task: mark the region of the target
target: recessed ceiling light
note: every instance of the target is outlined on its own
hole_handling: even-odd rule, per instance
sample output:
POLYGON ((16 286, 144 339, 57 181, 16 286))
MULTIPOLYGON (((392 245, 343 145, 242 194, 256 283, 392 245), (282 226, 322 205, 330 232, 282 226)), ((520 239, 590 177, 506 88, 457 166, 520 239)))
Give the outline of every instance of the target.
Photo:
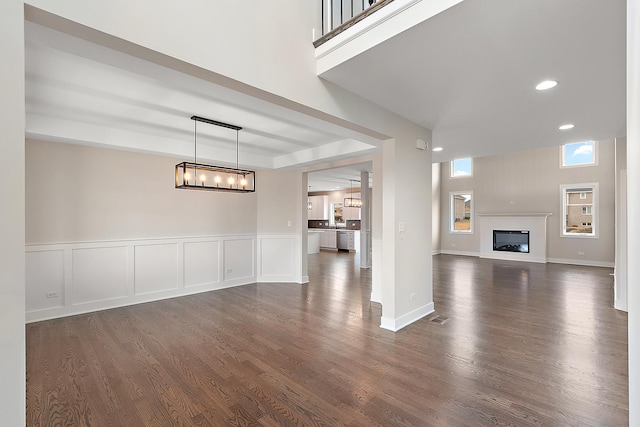
POLYGON ((559 125, 559 130, 567 130, 571 129, 575 127, 574 124, 564 124, 560 126, 559 125))
POLYGON ((536 88, 538 90, 546 90, 554 87, 558 84, 557 81, 549 80, 545 80, 537 85, 536 88))
POLYGON ((443 151, 443 147, 434 147, 432 150, 432 151, 437 152, 443 151))

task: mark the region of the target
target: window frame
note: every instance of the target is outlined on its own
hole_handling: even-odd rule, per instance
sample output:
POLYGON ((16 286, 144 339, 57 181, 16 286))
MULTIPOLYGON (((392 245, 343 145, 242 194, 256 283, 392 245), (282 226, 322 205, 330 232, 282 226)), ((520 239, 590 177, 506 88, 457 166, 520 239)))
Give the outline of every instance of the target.
POLYGON ((559 222, 560 224, 560 237, 577 238, 586 238, 588 239, 599 238, 599 182, 593 182, 591 183, 566 184, 560 185, 560 209, 561 217, 559 222), (566 231, 567 221, 567 196, 568 192, 578 192, 582 189, 592 192, 591 211, 591 219, 592 233, 571 233, 566 231))
POLYGON ((458 179, 469 178, 473 177, 474 169, 473 160, 475 160, 471 157, 467 157, 463 158, 455 159, 451 161, 450 162, 450 172, 449 177, 452 179, 458 179), (461 160, 465 160, 467 159, 471 160, 470 161, 470 174, 468 175, 463 175, 455 176, 454 174, 455 170, 454 163, 461 160))
POLYGON ((449 234, 474 234, 474 215, 475 217, 474 198, 475 198, 473 190, 469 190, 465 191, 449 191, 449 234), (470 226, 469 230, 455 230, 455 215, 454 196, 458 195, 470 195, 470 226))
POLYGON ((595 166, 598 165, 598 146, 597 141, 582 141, 578 142, 575 142, 564 144, 560 146, 560 169, 569 169, 574 168, 595 166), (584 163, 572 165, 565 165, 566 153, 566 146, 576 144, 578 143, 591 143, 593 147, 593 162, 588 163, 584 163))

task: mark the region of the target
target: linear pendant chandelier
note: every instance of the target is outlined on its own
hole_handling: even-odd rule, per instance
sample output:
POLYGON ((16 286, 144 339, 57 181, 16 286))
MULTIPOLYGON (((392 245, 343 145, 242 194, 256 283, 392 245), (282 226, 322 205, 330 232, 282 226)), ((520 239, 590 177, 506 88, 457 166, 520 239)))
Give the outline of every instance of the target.
POLYGON ((238 156, 239 134, 241 127, 205 118, 193 115, 190 120, 194 120, 194 162, 183 162, 176 165, 175 170, 175 188, 248 193, 249 192, 255 192, 255 171, 238 169, 238 156), (230 129, 235 130, 236 134, 236 168, 209 165, 205 164, 197 163, 197 122, 201 122, 230 129))
MULTIPOLYGON (((354 180, 350 180, 350 197, 346 198, 344 198, 344 206, 346 207, 361 208, 362 206, 362 200, 358 198, 353 198, 353 192, 352 185, 354 180)), ((355 180, 357 181, 355 182, 361 182, 359 181, 355 180)))

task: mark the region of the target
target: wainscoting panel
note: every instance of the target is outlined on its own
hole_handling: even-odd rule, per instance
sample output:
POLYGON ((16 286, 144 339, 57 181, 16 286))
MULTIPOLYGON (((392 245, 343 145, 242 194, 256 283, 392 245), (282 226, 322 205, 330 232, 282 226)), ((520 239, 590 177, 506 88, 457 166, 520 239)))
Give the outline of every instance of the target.
POLYGON ((49 309, 63 306, 65 298, 64 287, 64 250, 52 250, 50 251, 27 252, 25 257, 26 263, 26 311, 35 311, 49 309))
POLYGON ((119 241, 26 245, 26 322, 32 322, 169 298, 256 282, 256 235, 228 235, 181 238, 125 240, 119 241))
POLYGON ((202 242, 186 242, 184 245, 184 287, 190 287, 216 284, 220 282, 220 271, 219 267, 221 263, 220 256, 220 241, 204 241, 202 242))
POLYGON ((255 278, 255 238, 240 239, 224 240, 224 281, 230 281, 255 278))
POLYGON ((178 258, 177 254, 178 246, 175 242, 168 244, 161 244, 139 245, 135 245, 134 278, 134 291, 135 295, 142 295, 156 292, 165 291, 178 288, 178 275, 177 271, 178 267, 178 258))
POLYGON ((288 235, 258 235, 258 280, 261 282, 290 282, 303 283, 304 281, 301 275, 301 240, 300 235, 294 234, 288 235))
POLYGON ((72 250, 72 294, 69 299, 73 305, 79 305, 127 297, 127 246, 115 246, 116 247, 80 248, 72 250))

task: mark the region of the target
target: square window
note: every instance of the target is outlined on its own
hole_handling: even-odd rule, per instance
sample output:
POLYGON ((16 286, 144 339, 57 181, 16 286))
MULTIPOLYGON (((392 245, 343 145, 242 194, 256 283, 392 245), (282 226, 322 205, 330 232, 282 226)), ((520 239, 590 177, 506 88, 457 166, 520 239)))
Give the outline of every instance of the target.
POLYGON ((588 166, 597 164, 597 145, 595 141, 588 141, 584 142, 580 142, 567 144, 561 146, 561 166, 565 167, 588 166))
POLYGON ((473 158, 464 158, 462 159, 457 159, 450 162, 450 178, 460 178, 471 177, 473 174, 473 158))

